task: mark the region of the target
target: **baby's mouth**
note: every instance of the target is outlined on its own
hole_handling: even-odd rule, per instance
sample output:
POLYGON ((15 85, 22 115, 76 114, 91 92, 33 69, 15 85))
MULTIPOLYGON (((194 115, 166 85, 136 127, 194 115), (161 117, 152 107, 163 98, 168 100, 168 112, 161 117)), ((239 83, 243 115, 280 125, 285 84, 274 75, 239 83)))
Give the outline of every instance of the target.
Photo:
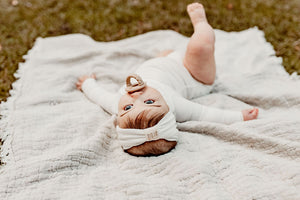
POLYGON ((128 92, 129 94, 133 94, 142 90, 136 90, 138 91, 128 92))
POLYGON ((138 92, 141 94, 143 93, 144 89, 144 88, 130 92, 126 92, 130 95, 131 95, 138 92))

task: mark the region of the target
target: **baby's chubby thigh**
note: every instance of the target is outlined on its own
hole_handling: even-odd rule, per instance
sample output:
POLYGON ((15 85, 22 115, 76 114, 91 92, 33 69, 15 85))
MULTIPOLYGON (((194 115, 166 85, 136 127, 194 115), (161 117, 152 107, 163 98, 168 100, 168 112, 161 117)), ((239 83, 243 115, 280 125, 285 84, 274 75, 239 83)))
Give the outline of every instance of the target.
POLYGON ((170 59, 174 60, 176 63, 176 65, 172 65, 169 69, 173 77, 172 83, 173 87, 177 93, 178 93, 182 96, 188 99, 192 99, 206 95, 210 93, 213 87, 212 85, 206 85, 194 79, 190 73, 183 64, 183 57, 184 55, 180 52, 177 51, 172 53, 167 56, 170 59))

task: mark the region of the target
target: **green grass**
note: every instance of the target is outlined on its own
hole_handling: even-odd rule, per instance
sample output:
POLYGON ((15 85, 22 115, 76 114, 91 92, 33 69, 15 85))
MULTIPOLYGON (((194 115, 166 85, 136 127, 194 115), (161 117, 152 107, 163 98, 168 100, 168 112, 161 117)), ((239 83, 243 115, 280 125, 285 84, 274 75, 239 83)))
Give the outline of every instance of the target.
MULTIPOLYGON (((186 5, 194 1, 189 0, 172 0, 168 1, 140 0, 129 0, 125 1, 119 0, 19 0, 19 4, 15 6, 12 5, 12 0, 0 0, 0 97, 0 101, 5 101, 9 95, 8 91, 11 89, 11 85, 15 80, 13 74, 17 70, 19 62, 23 62, 22 56, 32 47, 36 38, 41 37, 55 36, 72 33, 84 33, 99 41, 108 41, 117 40, 154 30, 163 29, 171 29, 187 36, 191 35, 193 30, 189 19, 186 12, 186 5)), ((300 0, 204 0, 200 2, 205 6, 209 23, 215 28, 227 31, 240 31, 255 26, 264 31, 267 39, 274 47, 276 51, 276 55, 283 57, 283 64, 288 73, 296 72, 300 74, 300 0)))

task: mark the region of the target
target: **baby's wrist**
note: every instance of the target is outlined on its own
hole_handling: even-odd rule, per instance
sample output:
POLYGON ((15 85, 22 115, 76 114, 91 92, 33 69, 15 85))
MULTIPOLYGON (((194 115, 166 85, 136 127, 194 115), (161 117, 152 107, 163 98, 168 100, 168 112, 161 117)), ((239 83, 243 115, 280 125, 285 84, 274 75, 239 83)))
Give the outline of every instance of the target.
POLYGON ((241 112, 243 121, 246 121, 246 118, 244 117, 246 117, 244 112, 242 110, 241 112))
POLYGON ((94 87, 94 86, 96 82, 96 80, 95 79, 90 77, 90 78, 85 79, 82 83, 82 87, 81 85, 82 89, 82 91, 83 91, 88 88, 94 87))

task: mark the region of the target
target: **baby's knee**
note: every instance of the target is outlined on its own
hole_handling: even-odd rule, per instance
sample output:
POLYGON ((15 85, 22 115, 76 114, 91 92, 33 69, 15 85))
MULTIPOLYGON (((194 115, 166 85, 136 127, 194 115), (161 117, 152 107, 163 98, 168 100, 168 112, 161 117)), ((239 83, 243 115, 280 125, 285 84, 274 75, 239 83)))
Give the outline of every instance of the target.
POLYGON ((216 76, 217 75, 213 72, 211 72, 211 73, 207 75, 207 76, 202 78, 202 82, 206 85, 210 85, 210 86, 214 84, 216 76))

